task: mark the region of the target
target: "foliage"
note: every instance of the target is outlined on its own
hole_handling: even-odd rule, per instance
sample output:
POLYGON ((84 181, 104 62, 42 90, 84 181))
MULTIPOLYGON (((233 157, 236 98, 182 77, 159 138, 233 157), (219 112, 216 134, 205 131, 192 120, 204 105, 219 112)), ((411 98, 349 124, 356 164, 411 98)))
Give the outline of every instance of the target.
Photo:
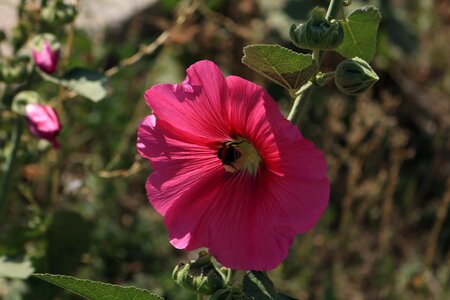
MULTIPOLYGON (((280 267, 268 273, 278 290, 295 298, 350 299, 447 299, 450 295, 450 282, 448 261, 450 245, 449 192, 449 79, 448 44, 447 1, 382 1, 372 1, 382 12, 376 46, 377 52, 371 63, 381 80, 371 90, 359 96, 345 96, 339 93, 331 82, 313 94, 310 107, 301 124, 302 132, 326 152, 332 189, 330 205, 317 228, 296 239, 286 260, 280 267)), ((240 63, 242 48, 250 44, 278 44, 294 49, 288 38, 288 25, 305 19, 312 8, 312 1, 215 1, 214 7, 202 7, 181 26, 172 29, 170 41, 137 62, 120 68, 108 81, 108 96, 95 104, 33 74, 33 87, 44 100, 57 108, 64 126, 59 137, 62 146, 59 151, 51 150, 46 142, 36 140, 27 130, 23 133, 10 181, 8 206, 4 221, 0 223, 0 256, 29 258, 38 273, 59 272, 79 277, 147 289, 168 299, 195 299, 195 295, 177 286, 171 279, 171 267, 195 256, 170 248, 161 218, 149 207, 143 187, 150 166, 135 157, 135 130, 141 118, 148 113, 142 97, 143 92, 154 82, 179 82, 184 75, 182 70, 195 61, 206 58, 216 61, 224 70, 265 86, 286 113, 291 102, 285 90, 240 63), (58 245, 72 247, 67 238, 73 235, 83 240, 72 252, 58 251, 58 245), (63 226, 68 214, 75 222, 63 226)), ((133 16, 120 26, 121 30, 111 29, 101 38, 69 26, 57 28, 56 33, 63 45, 69 44, 68 33, 73 34, 70 59, 55 77, 77 67, 89 68, 101 74, 138 52, 143 44, 151 44, 176 16, 175 6, 160 7, 169 0, 162 2, 133 16)), ((0 278, 0 292, 26 299, 74 299, 59 288, 33 278, 24 281, 0 278)), ((2 85, 0 95, 0 163, 3 171, 12 148, 10 143, 17 119, 9 111, 14 92, 2 85)), ((333 71, 342 60, 339 54, 324 56, 321 70, 333 71)), ((353 1, 350 11, 367 1, 353 1)), ((373 42, 365 57, 368 62, 372 56, 373 42)), ((19 33, 28 25, 22 24, 14 30, 19 33)), ((314 1, 325 5, 329 1, 314 1)), ((14 40, 19 45, 21 36, 14 40)))
POLYGON ((49 282, 66 289, 87 299, 100 299, 123 300, 162 300, 162 298, 146 290, 133 287, 126 287, 88 280, 79 279, 69 276, 46 274, 34 274, 33 276, 49 282))
POLYGON ((241 61, 245 64, 262 75, 279 84, 287 89, 292 93, 296 91, 309 80, 310 77, 317 73, 317 67, 311 55, 298 53, 278 45, 251 45, 244 48, 244 55, 241 61))
POLYGON ((348 58, 356 57, 360 57, 369 62, 371 62, 375 54, 377 39, 378 28, 381 17, 380 11, 376 7, 368 6, 370 7, 361 8, 354 11, 345 19, 341 21, 341 23, 344 29, 344 42, 337 48, 337 52, 348 58))

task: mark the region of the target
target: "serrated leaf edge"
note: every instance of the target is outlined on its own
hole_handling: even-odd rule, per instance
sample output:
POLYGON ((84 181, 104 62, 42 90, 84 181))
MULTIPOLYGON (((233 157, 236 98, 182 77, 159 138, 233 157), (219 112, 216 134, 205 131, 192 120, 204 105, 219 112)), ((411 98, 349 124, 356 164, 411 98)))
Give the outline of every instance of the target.
POLYGON ((68 290, 72 293, 76 294, 84 298, 86 297, 82 295, 77 292, 75 292, 57 283, 47 279, 46 277, 55 278, 59 278, 72 280, 80 282, 91 283, 110 287, 126 289, 131 289, 140 291, 148 294, 155 297, 156 298, 162 300, 164 300, 164 298, 145 289, 140 288, 132 286, 124 286, 116 285, 104 282, 89 280, 90 279, 85 279, 77 278, 72 276, 56 274, 42 273, 34 273, 30 276, 35 277, 41 279, 66 290, 68 290))
MULTIPOLYGON (((246 65, 250 68, 268 79, 276 82, 290 91, 296 91, 296 89, 290 86, 290 85, 278 71, 269 63, 268 64, 275 72, 279 77, 283 79, 284 83, 270 76, 265 73, 261 72, 256 68, 249 64, 245 61, 246 55, 247 55, 246 50, 250 48, 265 46, 264 47, 278 48, 291 54, 297 55, 306 58, 311 58, 311 59, 314 64, 314 59, 313 59, 311 54, 298 53, 288 48, 275 44, 253 44, 251 45, 245 46, 243 49, 244 55, 241 60, 242 63, 246 65)), ((301 73, 300 71, 297 77, 296 82, 297 83, 301 73)), ((302 70, 307 70, 310 66, 307 67, 302 70)))

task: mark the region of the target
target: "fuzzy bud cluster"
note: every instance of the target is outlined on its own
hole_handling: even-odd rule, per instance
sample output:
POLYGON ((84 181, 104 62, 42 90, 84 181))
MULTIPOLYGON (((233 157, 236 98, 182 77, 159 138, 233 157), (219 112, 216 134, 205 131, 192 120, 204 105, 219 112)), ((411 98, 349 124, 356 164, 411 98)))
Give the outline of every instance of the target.
POLYGON ((175 282, 184 288, 188 289, 201 294, 210 295, 219 290, 225 287, 226 282, 225 277, 214 263, 211 256, 205 252, 200 252, 197 260, 191 261, 187 264, 180 264, 175 267, 172 276, 175 282))
POLYGON ((16 57, 5 57, 0 60, 0 81, 8 83, 18 83, 22 82, 26 80, 30 73, 30 68, 28 67, 29 63, 29 57, 25 56, 20 56, 16 57))
POLYGON ((62 25, 73 22, 77 14, 77 9, 74 5, 67 3, 62 0, 57 0, 52 2, 41 10, 41 19, 46 23, 52 25, 62 25))
POLYGON ((344 38, 344 31, 342 25, 334 19, 330 21, 326 19, 326 11, 322 8, 315 8, 312 13, 310 19, 304 23, 297 26, 293 24, 290 30, 290 36, 291 40, 297 47, 305 49, 314 49, 327 50, 334 49, 340 45, 344 38))

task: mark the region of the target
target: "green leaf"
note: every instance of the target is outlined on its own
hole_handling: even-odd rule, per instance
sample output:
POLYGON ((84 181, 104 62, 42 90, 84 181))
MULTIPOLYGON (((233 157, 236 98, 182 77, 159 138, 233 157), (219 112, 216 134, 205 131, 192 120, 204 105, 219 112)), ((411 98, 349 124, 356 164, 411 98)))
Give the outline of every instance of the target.
POLYGON ((318 69, 317 65, 311 55, 298 53, 278 45, 251 45, 244 48, 244 55, 242 59, 242 62, 254 70, 278 84, 288 89, 291 94, 294 93, 314 75, 317 73, 318 69))
POLYGON ((81 68, 75 68, 70 70, 61 78, 54 77, 39 70, 38 71, 41 76, 46 80, 63 86, 72 90, 79 95, 84 97, 94 102, 98 102, 106 97, 107 93, 105 86, 107 79, 104 75, 95 71, 87 69, 81 68))
POLYGON ((278 299, 278 296, 273 284, 268 277, 265 272, 257 271, 250 271, 245 274, 243 281, 243 289, 242 287, 244 293, 248 299, 263 300, 269 300, 273 299, 274 300, 278 299))
POLYGON ((0 256, 0 277, 3 277, 19 279, 25 279, 29 277, 34 271, 30 260, 28 259, 15 260, 9 259, 4 256, 0 256))
POLYGON ((83 279, 79 279, 71 276, 47 274, 33 274, 33 276, 58 286, 78 295, 90 300, 161 300, 165 299, 157 295, 153 294, 147 290, 129 286, 127 287, 83 279))
POLYGON ((344 29, 344 42, 335 50, 346 58, 350 58, 358 56, 369 62, 373 59, 376 48, 378 27, 380 22, 381 15, 377 7, 371 6, 361 8, 354 11, 344 20, 340 21, 344 29))

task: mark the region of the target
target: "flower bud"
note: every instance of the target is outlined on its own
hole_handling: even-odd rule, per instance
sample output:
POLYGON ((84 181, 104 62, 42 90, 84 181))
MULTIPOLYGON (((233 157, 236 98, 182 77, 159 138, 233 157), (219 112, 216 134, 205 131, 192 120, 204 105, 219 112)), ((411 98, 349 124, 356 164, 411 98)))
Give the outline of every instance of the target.
POLYGON ((345 94, 350 95, 356 95, 361 93, 365 91, 371 87, 379 78, 368 63, 364 60, 358 57, 354 57, 356 58, 347 59, 341 62, 337 67, 335 73, 335 83, 339 90, 345 94))
POLYGON ((334 20, 328 21, 326 18, 326 11, 322 8, 316 7, 312 12, 310 19, 304 23, 297 26, 293 24, 290 30, 290 36, 291 40, 297 47, 307 49, 321 49, 323 50, 334 49, 340 45, 344 38, 344 31, 342 26, 338 21, 334 20))
POLYGON ((212 260, 212 258, 207 252, 200 252, 197 261, 191 261, 187 264, 180 264, 176 266, 173 272, 172 277, 176 283, 185 288, 201 294, 210 295, 220 289, 224 288, 225 284, 225 279, 222 273, 218 269, 212 260))
POLYGON ((71 4, 66 3, 62 0, 53 1, 41 10, 41 19, 46 23, 52 25, 61 25, 73 22, 77 14, 77 10, 75 6, 71 4))
POLYGON ((26 107, 28 104, 32 104, 41 103, 42 101, 40 95, 35 91, 27 90, 17 93, 13 100, 11 107, 12 111, 20 115, 26 116, 26 107))
POLYGON ((46 33, 37 36, 31 41, 32 53, 35 64, 44 72, 50 74, 55 72, 59 60, 60 54, 60 45, 57 41, 55 36, 51 34, 46 33))
POLYGON ((0 61, 0 81, 8 83, 15 83, 22 82, 26 80, 30 72, 28 65, 29 61, 29 57, 25 56, 20 56, 18 57, 2 58, 0 61))
POLYGON ((44 139, 48 141, 52 144, 54 148, 59 148, 59 144, 56 140, 56 136, 57 136, 61 128, 60 122, 58 117, 55 111, 51 106, 34 103, 30 103, 25 106, 26 115, 29 129, 32 134, 37 137, 44 139))

